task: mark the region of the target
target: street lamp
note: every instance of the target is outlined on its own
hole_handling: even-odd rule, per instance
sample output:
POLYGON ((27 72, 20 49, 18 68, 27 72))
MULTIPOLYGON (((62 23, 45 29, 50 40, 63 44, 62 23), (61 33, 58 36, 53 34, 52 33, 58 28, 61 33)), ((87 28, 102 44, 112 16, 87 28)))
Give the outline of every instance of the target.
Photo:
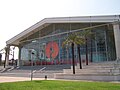
MULTIPOLYGON (((33 78, 33 55, 35 54, 32 49, 30 53, 31 57, 31 82, 33 78)), ((33 40, 32 43, 36 43, 36 40, 33 40)))

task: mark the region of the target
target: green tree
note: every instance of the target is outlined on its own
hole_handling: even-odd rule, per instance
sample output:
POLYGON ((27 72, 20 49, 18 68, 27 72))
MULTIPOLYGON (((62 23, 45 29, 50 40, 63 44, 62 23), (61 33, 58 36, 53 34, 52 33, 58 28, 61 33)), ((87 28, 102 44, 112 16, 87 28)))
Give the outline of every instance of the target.
MULTIPOLYGON (((79 33, 80 36, 82 36, 84 39, 85 40, 85 47, 86 47, 86 65, 88 65, 88 40, 92 39, 94 35, 91 31, 90 29, 84 30, 79 33)), ((92 44, 91 44, 91 47, 92 47, 92 44)), ((91 43, 92 43, 92 42, 91 43)))
POLYGON ((10 50, 7 46, 4 48, 5 52, 5 58, 4 65, 4 69, 6 67, 7 55, 9 55, 9 50, 10 50))
MULTIPOLYGON (((63 43, 63 47, 65 45, 70 45, 72 50, 72 58, 73 70, 73 74, 75 74, 75 66, 74 53, 74 46, 77 45, 79 46, 78 49, 79 50, 80 50, 80 46, 80 45, 84 43, 84 39, 76 33, 70 33, 63 43)), ((79 59, 80 65, 80 69, 82 69, 81 61, 80 52, 80 51, 79 52, 79 59)))
POLYGON ((9 52, 10 48, 8 48, 7 46, 5 47, 4 48, 0 50, 1 53, 2 51, 4 55, 5 52, 5 58, 4 65, 4 69, 6 67, 7 55, 9 55, 9 52))

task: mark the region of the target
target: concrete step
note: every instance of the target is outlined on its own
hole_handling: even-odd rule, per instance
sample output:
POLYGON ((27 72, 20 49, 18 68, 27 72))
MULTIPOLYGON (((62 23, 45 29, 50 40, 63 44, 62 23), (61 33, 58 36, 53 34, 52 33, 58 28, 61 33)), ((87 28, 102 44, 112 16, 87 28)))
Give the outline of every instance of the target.
POLYGON ((111 69, 110 72, 111 75, 120 75, 120 69, 111 69))
MULTIPOLYGON (((82 69, 112 69, 114 67, 110 66, 82 66, 82 69)), ((79 66, 75 66, 76 69, 80 69, 80 67, 79 66)), ((73 68, 73 66, 70 67, 73 68)))
MULTIPOLYGON (((14 77, 30 77, 31 75, 31 73, 2 73, 1 76, 5 76, 14 77)), ((44 78, 45 76, 46 74, 48 78, 53 78, 54 77, 54 73, 35 73, 32 75, 36 78, 44 78)))
MULTIPOLYGON (((5 76, 18 77, 30 77, 31 73, 31 70, 12 70, 12 71, 1 73, 1 76, 5 76)), ((50 71, 45 70, 43 71, 38 71, 34 72, 34 77, 39 78, 44 78, 45 76, 46 74, 48 78, 54 78, 54 73, 62 73, 62 70, 48 70, 50 71)))
MULTIPOLYGON (((113 64, 107 64, 103 65, 99 64, 91 64, 89 65, 81 65, 84 67, 113 67, 115 65, 113 64)), ((75 65, 79 67, 79 64, 75 65)))
POLYGON ((63 79, 76 80, 84 80, 97 81, 120 81, 120 75, 105 75, 107 74, 102 75, 96 74, 66 74, 60 73, 58 74, 54 74, 54 78, 57 79, 63 79))
POLYGON ((89 63, 89 65, 82 64, 82 68, 84 69, 78 69, 80 68, 78 63, 76 67, 75 65, 75 74, 73 74, 73 66, 71 66, 71 69, 63 69, 63 73, 58 73, 60 74, 55 73, 54 76, 54 78, 59 79, 67 79, 82 80, 88 80, 103 81, 113 81, 120 80, 120 70, 119 68, 117 69, 114 68, 114 62, 107 62, 103 63, 89 63))
MULTIPOLYGON (((79 69, 75 70, 76 73, 83 74, 81 73, 86 74, 94 74, 92 73, 97 74, 110 74, 110 70, 108 69, 104 70, 92 69, 79 69)), ((71 69, 63 69, 63 73, 67 73, 65 74, 69 73, 69 74, 73 73, 73 70, 71 69)))

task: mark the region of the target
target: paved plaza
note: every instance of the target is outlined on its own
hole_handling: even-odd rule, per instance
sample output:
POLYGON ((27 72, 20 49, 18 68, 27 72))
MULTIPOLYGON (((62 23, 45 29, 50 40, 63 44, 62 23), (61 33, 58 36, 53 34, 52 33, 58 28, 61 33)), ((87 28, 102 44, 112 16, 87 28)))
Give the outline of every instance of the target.
MULTIPOLYGON (((4 76, 0 76, 0 83, 8 82, 12 82, 25 81, 31 81, 31 78, 25 77, 12 77, 4 76)), ((45 78, 33 78, 33 80, 45 80, 45 78)), ((50 78, 48 79, 46 80, 55 80, 57 79, 50 78)))

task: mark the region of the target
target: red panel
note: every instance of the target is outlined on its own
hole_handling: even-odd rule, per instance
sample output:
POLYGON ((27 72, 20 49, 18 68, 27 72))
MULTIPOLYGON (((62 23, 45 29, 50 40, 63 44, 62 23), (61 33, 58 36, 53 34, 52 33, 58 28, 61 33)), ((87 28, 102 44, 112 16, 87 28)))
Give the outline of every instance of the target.
POLYGON ((57 43, 53 41, 51 42, 49 42, 46 46, 46 56, 49 58, 56 58, 57 54, 58 56, 59 51, 59 47, 57 43))

